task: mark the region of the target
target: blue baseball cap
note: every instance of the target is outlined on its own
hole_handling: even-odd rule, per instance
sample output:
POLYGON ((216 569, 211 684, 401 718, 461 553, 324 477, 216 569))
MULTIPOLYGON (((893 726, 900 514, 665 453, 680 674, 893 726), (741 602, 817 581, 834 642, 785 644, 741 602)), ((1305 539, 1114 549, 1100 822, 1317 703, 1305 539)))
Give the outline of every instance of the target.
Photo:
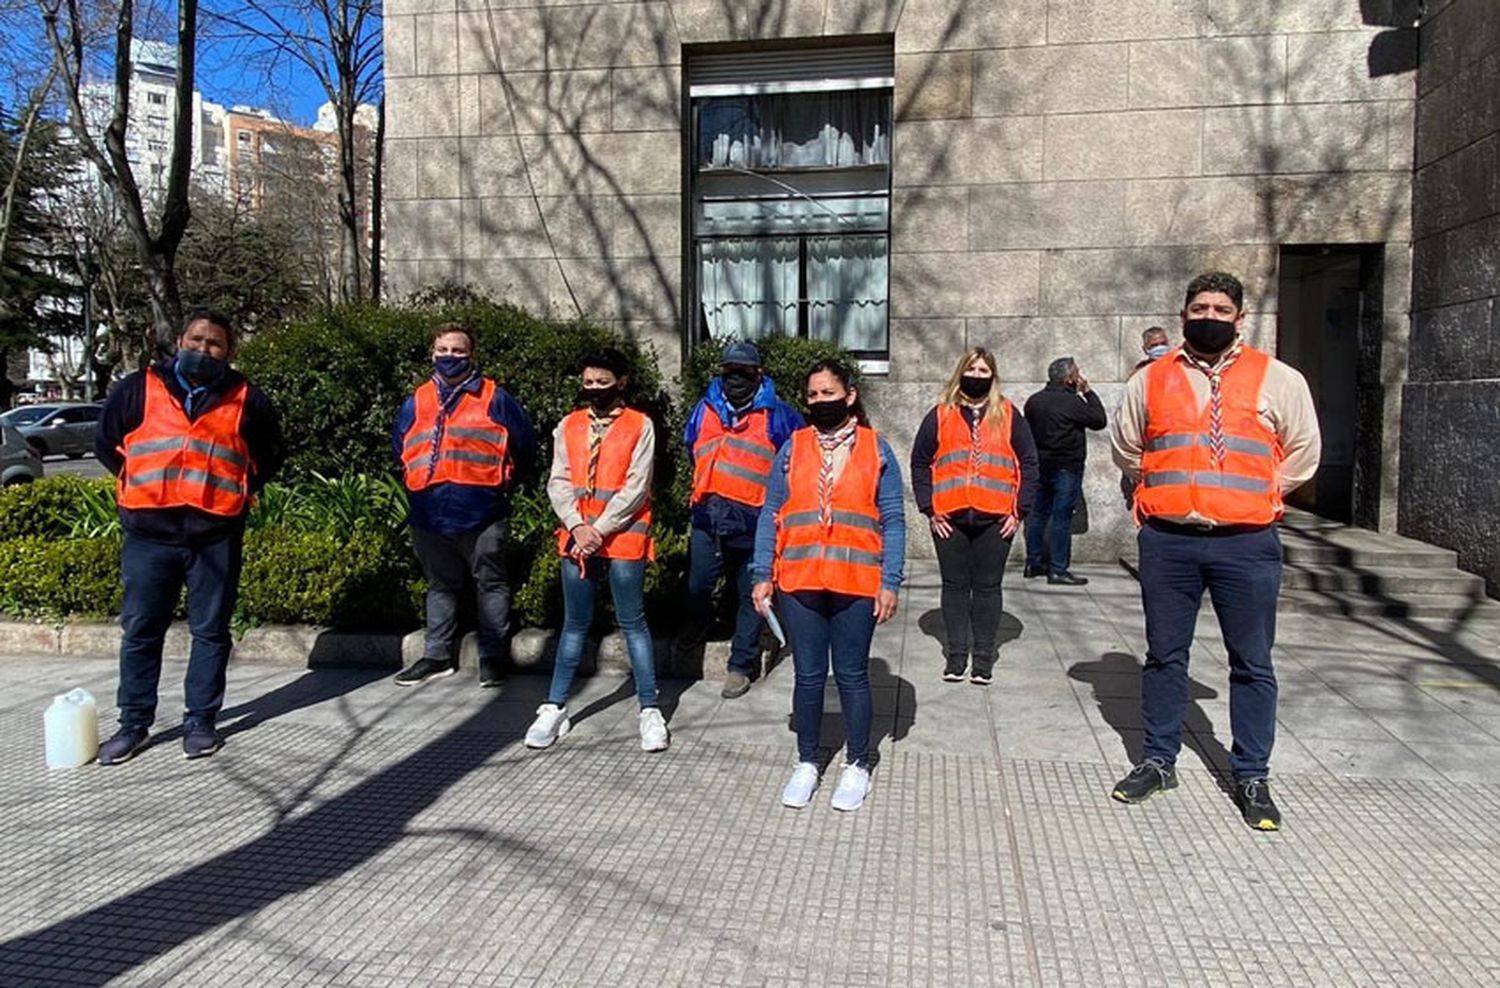
POLYGON ((721 365, 736 365, 761 368, 761 359, 758 349, 753 343, 746 341, 736 341, 727 346, 723 351, 721 357, 721 365))

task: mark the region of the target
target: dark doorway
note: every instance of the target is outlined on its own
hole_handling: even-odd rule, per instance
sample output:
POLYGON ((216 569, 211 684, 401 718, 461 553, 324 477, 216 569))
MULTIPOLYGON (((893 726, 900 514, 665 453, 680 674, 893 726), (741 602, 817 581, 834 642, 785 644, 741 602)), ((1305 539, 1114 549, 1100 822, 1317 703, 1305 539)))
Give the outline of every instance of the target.
POLYGON ((1289 497, 1289 503, 1331 519, 1370 528, 1378 528, 1381 457, 1381 421, 1383 401, 1380 374, 1384 245, 1283 246, 1280 256, 1277 356, 1303 373, 1315 399, 1323 441, 1321 464, 1316 477, 1289 497))

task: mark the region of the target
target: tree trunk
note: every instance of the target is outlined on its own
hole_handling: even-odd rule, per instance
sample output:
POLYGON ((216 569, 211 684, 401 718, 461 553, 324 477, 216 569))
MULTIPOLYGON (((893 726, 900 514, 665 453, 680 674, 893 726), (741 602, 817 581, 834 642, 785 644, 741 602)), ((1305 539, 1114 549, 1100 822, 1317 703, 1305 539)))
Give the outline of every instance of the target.
POLYGON ((341 299, 346 302, 359 301, 363 296, 361 270, 362 247, 359 226, 359 208, 357 150, 355 143, 355 112, 357 108, 351 79, 346 76, 340 80, 340 99, 336 107, 340 142, 340 182, 339 203, 341 226, 341 299))
POLYGON ((383 94, 377 107, 377 122, 372 152, 370 227, 371 225, 370 268, 371 298, 379 304, 383 299, 383 160, 386 118, 386 106, 383 94))

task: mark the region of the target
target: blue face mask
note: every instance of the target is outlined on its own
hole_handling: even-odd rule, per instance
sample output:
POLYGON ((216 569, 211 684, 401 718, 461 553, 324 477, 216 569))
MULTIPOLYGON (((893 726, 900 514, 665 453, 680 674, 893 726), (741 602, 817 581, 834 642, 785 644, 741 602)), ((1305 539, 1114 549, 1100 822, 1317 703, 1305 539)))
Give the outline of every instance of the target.
POLYGON ((440 355, 433 358, 434 366, 438 374, 450 380, 466 377, 472 370, 473 364, 471 357, 454 355, 440 355))
POLYGON ((176 361, 178 368, 184 375, 197 384, 206 385, 217 381, 227 369, 228 365, 226 361, 213 357, 206 353, 186 348, 178 349, 176 361))
POLYGON ((1151 347, 1146 350, 1146 355, 1149 360, 1155 361, 1166 355, 1170 350, 1169 344, 1158 344, 1151 347))

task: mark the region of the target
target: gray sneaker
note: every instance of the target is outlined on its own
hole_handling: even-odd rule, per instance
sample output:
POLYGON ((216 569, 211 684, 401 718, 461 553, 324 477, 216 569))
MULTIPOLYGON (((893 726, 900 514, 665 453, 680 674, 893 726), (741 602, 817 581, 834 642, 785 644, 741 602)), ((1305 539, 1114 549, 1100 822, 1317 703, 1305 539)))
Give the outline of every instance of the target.
POLYGON ((129 760, 138 752, 146 746, 148 741, 148 732, 146 728, 138 727, 122 727, 110 738, 101 744, 97 753, 97 763, 104 766, 117 765, 129 760))
POLYGON ((721 697, 728 699, 740 697, 749 691, 751 684, 751 680, 746 674, 736 671, 731 671, 726 674, 721 691, 721 697))
POLYGON ((224 746, 222 738, 212 725, 201 723, 185 723, 182 744, 185 759, 196 759, 211 756, 224 746))
POLYGON ((393 678, 396 685, 407 687, 415 686, 430 680, 450 676, 457 672, 457 662, 445 661, 428 658, 421 658, 393 678))

